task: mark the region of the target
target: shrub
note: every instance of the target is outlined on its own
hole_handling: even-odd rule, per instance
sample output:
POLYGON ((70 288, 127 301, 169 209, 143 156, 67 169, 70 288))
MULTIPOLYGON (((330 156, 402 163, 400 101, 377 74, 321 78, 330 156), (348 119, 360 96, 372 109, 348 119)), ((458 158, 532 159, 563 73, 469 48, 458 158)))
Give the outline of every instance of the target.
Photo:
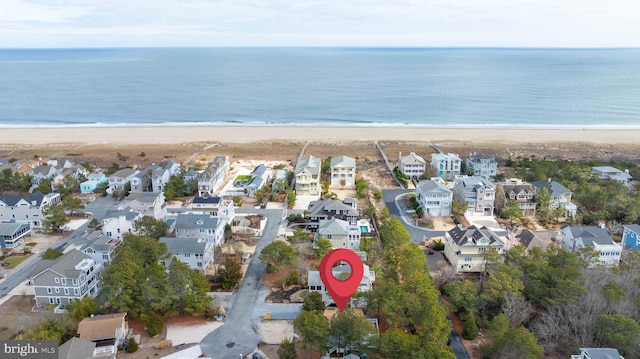
POLYGON ((287 276, 287 277, 285 281, 285 285, 289 286, 290 285, 295 285, 299 284, 299 275, 298 271, 294 270, 287 276))
POLYGON ((138 349, 138 345, 133 337, 131 337, 128 342, 125 348, 125 352, 130 353, 136 352, 138 349))
POLYGON ((467 340, 471 340, 475 339, 477 334, 478 330, 475 320, 475 317, 473 313, 469 313, 463 327, 462 337, 467 340))
POLYGON ((437 251, 441 251, 444 250, 445 246, 445 244, 441 241, 443 240, 437 240, 437 241, 433 243, 433 250, 437 251))
POLYGON ((161 315, 156 313, 153 313, 148 315, 146 321, 147 331, 150 336, 153 337, 160 334, 162 332, 163 328, 163 319, 161 315))

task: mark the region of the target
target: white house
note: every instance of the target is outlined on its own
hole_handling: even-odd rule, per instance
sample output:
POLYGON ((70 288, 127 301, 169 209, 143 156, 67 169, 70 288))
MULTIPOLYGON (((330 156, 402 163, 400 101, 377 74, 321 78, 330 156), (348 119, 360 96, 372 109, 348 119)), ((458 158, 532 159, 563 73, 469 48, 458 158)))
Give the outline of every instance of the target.
POLYGON ((12 249, 24 244, 24 238, 32 235, 32 231, 31 227, 29 223, 4 223, 0 222, 0 248, 12 249))
POLYGON ((499 254, 503 254, 506 247, 506 240, 491 230, 485 227, 479 228, 475 226, 471 226, 466 229, 459 225, 445 233, 445 247, 444 254, 448 260, 458 273, 463 272, 483 272, 485 269, 485 263, 484 252, 489 248, 494 248, 499 254))
POLYGON ((327 220, 321 220, 314 238, 315 242, 320 238, 324 238, 330 241, 333 249, 342 248, 350 249, 357 252, 360 248, 361 231, 359 226, 355 224, 351 224, 344 220, 334 218, 327 220))
POLYGON ((597 166, 592 168, 592 174, 598 176, 602 180, 615 180, 620 182, 625 185, 629 185, 633 179, 629 173, 629 169, 622 171, 611 166, 597 166))
POLYGON ((315 231, 318 227, 320 221, 335 218, 347 221, 349 224, 354 225, 357 223, 359 216, 359 212, 356 208, 357 203, 351 203, 350 199, 348 198, 342 201, 331 199, 324 199, 310 202, 308 208, 307 213, 308 223, 307 228, 312 231, 315 231))
POLYGON ((74 242, 74 247, 85 254, 89 255, 95 262, 103 265, 110 263, 115 255, 115 250, 117 246, 121 241, 116 239, 111 238, 102 232, 100 231, 93 231, 86 235, 83 240, 74 242))
POLYGON ((205 240, 216 246, 218 246, 224 243, 224 232, 226 222, 216 217, 205 214, 195 214, 188 213, 184 214, 179 214, 176 219, 176 238, 196 238, 205 240))
POLYGON ((247 191, 247 196, 251 197, 255 197, 255 192, 262 188, 267 182, 270 178, 271 174, 271 170, 264 165, 260 164, 252 170, 251 174, 251 179, 245 187, 247 191))
POLYGON ((102 232, 109 237, 121 241, 124 233, 130 233, 135 234, 133 223, 138 219, 143 217, 143 214, 127 210, 128 211, 116 210, 109 210, 103 219, 103 225, 102 232))
POLYGON ((399 165, 398 170, 402 173, 408 178, 415 178, 417 179, 423 177, 426 170, 426 160, 422 157, 418 155, 411 151, 409 155, 404 156, 400 153, 399 161, 399 165))
POLYGON ((571 359, 624 359, 623 355, 620 355, 618 350, 613 348, 580 348, 581 353, 577 355, 571 355, 571 359))
POLYGON ((442 179, 437 177, 426 181, 421 181, 416 188, 416 199, 423 210, 425 215, 430 216, 450 216, 453 197, 453 192, 447 187, 442 179))
POLYGON ((153 171, 151 176, 152 190, 154 192, 164 192, 172 176, 176 175, 179 173, 181 166, 180 164, 170 160, 159 164, 157 168, 153 171))
POLYGON ((590 267, 602 266, 609 267, 615 267, 619 265, 622 251, 622 245, 614 241, 605 229, 595 226, 574 226, 564 225, 559 232, 563 242, 563 247, 570 252, 575 252, 580 248, 590 246, 600 255, 592 260, 590 267))
POLYGON ((209 163, 206 169, 198 177, 198 196, 212 195, 216 194, 223 186, 229 175, 230 169, 229 156, 216 156, 213 162, 209 163))
POLYGON ((356 172, 356 160, 348 156, 342 155, 337 157, 331 158, 330 165, 331 174, 330 185, 332 187, 341 187, 339 188, 348 187, 350 188, 355 186, 356 172))
MULTIPOLYGON (((159 239, 159 243, 164 243, 167 247, 169 253, 173 255, 176 259, 186 264, 192 269, 202 272, 204 272, 213 261, 214 259, 214 244, 204 239, 194 238, 173 238, 163 237, 159 239)), ((166 266, 170 266, 170 261, 163 260, 159 262, 166 266)))
POLYGON ((431 168, 433 172, 433 177, 440 177, 446 180, 453 180, 456 175, 460 175, 461 165, 462 161, 457 154, 449 153, 437 153, 431 155, 431 168))
POLYGON ((564 209, 564 217, 575 217, 577 212, 577 206, 571 202, 572 192, 568 189, 559 183, 550 179, 547 181, 536 181, 531 183, 536 189, 536 193, 543 188, 547 188, 550 195, 549 208, 552 212, 556 209, 560 207, 564 209))
POLYGON ((130 184, 131 178, 139 172, 135 169, 129 168, 125 168, 120 170, 119 170, 110 176, 108 176, 109 183, 108 190, 111 193, 124 190, 127 184, 130 184))
POLYGON ((217 196, 213 196, 211 197, 195 197, 191 203, 192 212, 198 214, 207 214, 211 216, 217 217, 227 224, 231 224, 235 215, 235 208, 232 200, 224 199, 217 196))
POLYGON ((102 266, 91 259, 91 257, 75 249, 72 249, 60 257, 54 260, 43 260, 35 271, 36 274, 31 279, 35 293, 35 298, 37 306, 43 306, 48 304, 66 306, 70 301, 79 300, 87 296, 95 297, 99 290, 99 280, 102 269, 102 266))
POLYGON ((321 160, 312 156, 308 156, 296 165, 295 174, 295 190, 297 195, 320 195, 320 184, 321 160))
POLYGON ((472 152, 466 159, 467 171, 471 173, 475 176, 478 176, 490 179, 496 176, 497 172, 498 163, 493 155, 491 156, 475 152, 472 152))
POLYGON ((128 210, 140 213, 144 215, 153 217, 159 220, 164 220, 167 214, 167 210, 165 198, 163 192, 132 192, 126 197, 116 209, 124 211, 128 210))
POLYGON ((36 192, 28 195, 4 195, 0 196, 0 222, 8 223, 28 223, 33 228, 37 229, 42 228, 43 211, 54 205, 61 204, 61 198, 59 193, 54 193, 44 194, 40 192, 36 192))
POLYGON ((496 185, 484 177, 480 176, 456 176, 454 183, 453 194, 454 199, 461 202, 467 202, 467 209, 465 215, 476 216, 474 215, 487 216, 492 216, 494 211, 494 206, 496 190, 496 185))
MULTIPOLYGON (((322 296, 325 305, 330 305, 335 303, 328 292, 321 279, 319 271, 308 271, 308 281, 309 291, 319 292, 322 296)), ((370 270, 369 266, 363 263, 364 271, 362 279, 356 291, 359 292, 366 292, 372 290, 372 286, 376 279, 375 272, 370 270)), ((332 273, 335 278, 340 278, 346 276, 350 273, 350 269, 348 265, 339 265, 332 268, 332 273)), ((358 303, 352 298, 350 302, 351 306, 355 306, 358 303)))

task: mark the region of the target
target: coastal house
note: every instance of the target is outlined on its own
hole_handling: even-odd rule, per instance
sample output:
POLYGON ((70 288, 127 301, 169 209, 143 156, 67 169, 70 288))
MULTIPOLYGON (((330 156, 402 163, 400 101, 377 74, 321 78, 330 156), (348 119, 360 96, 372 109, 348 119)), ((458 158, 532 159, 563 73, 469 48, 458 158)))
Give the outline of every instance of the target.
POLYGON ((321 159, 311 156, 309 156, 297 163, 294 174, 295 180, 295 190, 297 195, 320 195, 320 185, 321 159))
POLYGON ((175 225, 176 231, 176 238, 195 238, 208 241, 217 247, 224 243, 224 233, 226 222, 216 217, 205 214, 182 213, 177 216, 175 225))
POLYGON ((534 231, 524 228, 518 228, 514 226, 508 229, 507 234, 507 249, 511 249, 518 245, 523 245, 528 250, 536 248, 548 249, 553 243, 551 239, 551 232, 547 231, 534 231))
POLYGON ((182 176, 183 182, 184 184, 189 186, 193 184, 193 187, 190 188, 195 188, 197 185, 199 173, 192 169, 188 169, 182 176))
POLYGON ((62 158, 57 158, 59 159, 51 159, 47 160, 46 164, 52 166, 56 167, 59 171, 63 171, 64 169, 68 169, 74 166, 74 163, 70 160, 62 158))
POLYGON ((359 216, 359 212, 349 198, 342 201, 331 199, 322 199, 324 200, 313 201, 309 203, 307 214, 308 222, 307 229, 308 229, 314 232, 318 229, 319 223, 323 220, 336 219, 340 219, 345 221, 351 225, 355 225, 357 223, 359 216))
POLYGON ((445 233, 445 244, 444 255, 458 273, 465 272, 484 272, 485 268, 485 260, 484 253, 489 248, 495 249, 499 254, 503 254, 506 247, 506 240, 491 230, 485 227, 478 228, 474 225, 464 229, 460 224, 452 229, 445 233))
POLYGON ((114 357, 118 352, 118 348, 124 346, 127 335, 129 331, 128 323, 126 320, 127 313, 112 313, 114 314, 96 315, 92 315, 83 319, 79 322, 77 331, 78 337, 82 340, 90 341, 95 343, 93 354, 94 357, 114 357))
POLYGON ((216 194, 223 186, 229 175, 230 169, 229 156, 216 156, 213 161, 209 163, 207 167, 198 177, 198 196, 210 196, 216 194))
POLYGON ((288 179, 289 171, 285 169, 279 169, 274 171, 274 174, 272 184, 272 191, 278 193, 284 193, 285 189, 289 188, 288 187, 288 179))
POLYGON ((28 195, 0 195, 0 222, 22 223, 26 223, 30 224, 31 228, 38 229, 42 228, 43 211, 54 205, 61 204, 61 198, 59 193, 54 193, 44 194, 40 192, 36 192, 28 195))
POLYGON ((498 163, 494 156, 491 156, 475 152, 472 152, 466 159, 466 164, 467 172, 474 176, 478 176, 483 177, 487 179, 491 179, 495 177, 497 173, 498 163))
POLYGON ((42 165, 38 166, 31 171, 32 179, 32 184, 36 186, 43 180, 51 181, 56 175, 60 173, 60 170, 53 166, 49 165, 42 165))
POLYGON ((399 171, 404 174, 407 178, 411 179, 413 178, 417 179, 422 178, 426 170, 427 163, 425 159, 414 152, 410 152, 409 155, 403 156, 401 152, 399 158, 399 171))
MULTIPOLYGON (((319 292, 322 296, 323 301, 327 306, 335 304, 320 277, 319 271, 315 271, 309 270, 307 281, 310 292, 319 292)), ((365 264, 363 264, 364 273, 361 281, 356 291, 361 293, 364 292, 371 291, 376 278, 375 272, 371 270, 369 266, 365 264)), ((332 268, 332 273, 335 278, 341 278, 347 276, 350 272, 349 266, 345 264, 346 265, 339 265, 332 268)), ((359 303, 357 299, 352 298, 350 302, 351 307, 359 303)))
POLYGON ((575 226, 563 225, 558 233, 562 238, 563 247, 570 252, 577 252, 579 248, 592 247, 598 253, 598 257, 592 259, 590 267, 602 266, 609 267, 617 267, 620 262, 622 247, 623 246, 613 240, 606 230, 597 226, 575 226))
POLYGON ((95 297, 99 290, 99 280, 102 269, 102 266, 94 261, 91 257, 75 249, 73 249, 54 260, 42 260, 34 271, 35 274, 31 279, 35 293, 35 298, 37 306, 52 305, 58 305, 62 307, 66 306, 70 301, 79 300, 87 296, 95 297))
POLYGON ((321 238, 331 241, 332 249, 343 248, 349 249, 357 252, 360 248, 361 231, 359 226, 337 218, 333 218, 328 220, 321 220, 314 238, 314 242, 321 238))
POLYGON ((593 166, 592 169, 592 176, 597 176, 601 180, 614 180, 618 181, 627 186, 630 185, 633 179, 630 174, 628 168, 623 171, 611 166, 593 166))
POLYGON ((342 155, 337 157, 331 158, 330 163, 330 186, 343 188, 346 187, 351 188, 355 186, 356 170, 356 160, 348 156, 342 155))
POLYGON ((99 185, 104 184, 108 184, 109 182, 108 178, 102 173, 92 173, 87 176, 87 180, 80 184, 80 190, 82 194, 89 194, 93 193, 99 185))
POLYGON ((81 240, 73 242, 74 248, 89 256, 97 263, 102 265, 109 264, 115 255, 115 250, 117 246, 121 241, 110 237, 101 231, 92 231, 83 237, 81 240))
POLYGON ((102 232, 110 238, 120 241, 123 239, 123 234, 128 233, 135 234, 134 225, 135 221, 143 217, 143 214, 127 210, 108 210, 103 219, 103 223, 102 232))
POLYGON ((467 203, 467 209, 464 216, 492 216, 494 211, 494 206, 496 191, 496 186, 486 178, 481 176, 456 176, 454 181, 453 194, 453 198, 457 201, 467 203))
POLYGON ((130 182, 133 176, 139 172, 137 170, 130 168, 125 168, 120 170, 119 170, 108 177, 109 183, 107 191, 110 193, 116 193, 114 192, 124 191, 127 185, 130 185, 130 182))
POLYGON ((547 181, 536 181, 531 183, 536 189, 536 193, 546 187, 550 194, 549 209, 553 214, 559 207, 563 209, 562 213, 564 217, 568 217, 575 218, 577 211, 577 206, 571 202, 572 192, 564 186, 557 182, 550 179, 547 181))
POLYGON ((226 200, 217 196, 206 197, 195 197, 191 203, 192 212, 198 214, 205 214, 216 217, 223 221, 227 224, 231 224, 235 215, 235 208, 232 200, 226 200))
POLYGON ((132 176, 129 182, 130 186, 130 192, 134 193, 135 192, 139 192, 148 191, 151 186, 151 175, 157 167, 156 165, 151 165, 138 172, 132 176))
MULTIPOLYGON (((194 270, 204 273, 205 271, 214 260, 214 243, 208 241, 204 239, 196 238, 175 238, 161 237, 159 240, 160 243, 164 243, 167 247, 169 253, 178 260, 184 263, 194 270)), ((160 260, 161 264, 168 267, 172 262, 169 260, 160 260)))
POLYGON ((436 177, 429 180, 421 181, 416 188, 416 199, 423 211, 425 216, 450 216, 453 199, 453 192, 447 187, 442 179, 438 177, 436 177))
POLYGON ((0 223, 0 248, 5 249, 13 249, 18 247, 24 244, 24 238, 32 235, 32 231, 31 227, 29 223, 0 223))
POLYGON ((172 176, 176 175, 180 172, 181 166, 180 164, 171 160, 161 162, 158 166, 152 173, 151 177, 152 189, 153 192, 164 192, 172 176))
POLYGON ((621 243, 624 248, 629 248, 637 250, 635 251, 640 251, 640 225, 636 224, 629 224, 623 226, 623 231, 621 243))
POLYGON ((430 165, 432 170, 433 177, 439 177, 445 180, 454 180, 455 176, 460 175, 462 161, 457 154, 449 153, 437 153, 431 155, 431 161, 430 165))
POLYGON ((255 197, 255 192, 262 188, 269 180, 271 175, 271 170, 264 165, 260 164, 254 168, 250 174, 251 178, 245 187, 247 196, 251 197, 255 197))
POLYGON ((529 183, 516 178, 509 178, 497 185, 502 196, 496 196, 496 207, 499 212, 507 206, 509 201, 517 201, 518 204, 523 216, 535 216, 537 204, 535 196, 535 187, 529 183))
POLYGON ((624 359, 624 357, 620 354, 618 350, 613 348, 580 348, 580 354, 576 355, 571 355, 571 359, 624 359))
POLYGON ((163 192, 132 192, 122 200, 121 204, 117 208, 118 210, 125 211, 130 211, 140 213, 143 215, 153 217, 159 220, 165 220, 167 213, 167 208, 165 198, 163 192))

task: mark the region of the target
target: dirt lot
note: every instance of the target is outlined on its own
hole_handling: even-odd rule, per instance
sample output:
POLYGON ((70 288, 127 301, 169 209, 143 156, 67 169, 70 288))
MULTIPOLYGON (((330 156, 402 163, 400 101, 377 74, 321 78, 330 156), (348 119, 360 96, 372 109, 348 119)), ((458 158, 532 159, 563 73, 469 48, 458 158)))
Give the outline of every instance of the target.
POLYGON ((5 341, 9 339, 20 331, 27 328, 31 328, 50 318, 54 317, 53 312, 49 311, 32 312, 32 308, 35 303, 34 295, 15 295, 10 298, 0 306, 0 316, 2 320, 0 324, 0 339, 5 341))

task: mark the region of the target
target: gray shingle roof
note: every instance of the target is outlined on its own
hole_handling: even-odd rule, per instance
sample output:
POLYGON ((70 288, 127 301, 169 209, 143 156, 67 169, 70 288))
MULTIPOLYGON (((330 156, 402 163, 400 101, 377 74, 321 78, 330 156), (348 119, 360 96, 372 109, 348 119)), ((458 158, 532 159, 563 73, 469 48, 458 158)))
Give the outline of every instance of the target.
POLYGON ((542 181, 534 181, 536 182, 532 182, 532 185, 536 187, 538 189, 546 188, 548 189, 551 196, 560 196, 567 193, 571 193, 572 192, 561 184, 555 181, 548 182, 542 181))
POLYGON ((76 337, 72 337, 72 338, 60 346, 58 352, 58 358, 63 359, 86 359, 93 358, 93 353, 96 345, 94 342, 76 337))
POLYGON ((329 220, 322 220, 319 222, 318 233, 325 235, 345 235, 349 233, 349 223, 346 221, 334 218, 329 220))
POLYGON ((207 214, 179 214, 176 219, 176 229, 202 228, 217 228, 219 219, 211 216, 207 214))
POLYGON ((426 181, 421 181, 418 185, 419 189, 424 193, 426 193, 437 189, 446 192, 451 192, 451 190, 444 185, 444 184, 438 181, 428 180, 426 181))
POLYGON ((128 220, 132 221, 136 219, 139 216, 141 216, 141 214, 137 212, 121 210, 108 210, 104 218, 106 219, 109 218, 117 218, 121 216, 123 216, 128 220))
POLYGON ((135 171, 134 169, 130 168, 125 168, 116 172, 109 177, 117 177, 126 178, 132 175, 135 171))
POLYGON ((608 348, 581 348, 581 351, 585 352, 589 355, 589 359, 621 359, 623 358, 619 353, 618 349, 608 348))
POLYGON ((320 174, 321 159, 312 156, 308 156, 301 161, 296 165, 295 174, 298 174, 304 171, 306 171, 312 174, 320 174))
POLYGON ((460 226, 456 226, 448 232, 451 237, 456 244, 460 246, 464 245, 468 243, 472 243, 476 244, 480 239, 485 238, 489 241, 489 246, 497 242, 499 244, 504 245, 503 240, 495 233, 491 230, 486 227, 477 228, 476 226, 471 226, 465 229, 460 226))
MULTIPOLYGON (((593 246, 594 243, 601 245, 611 244, 613 241, 607 231, 599 227, 595 226, 568 226, 571 232, 574 239, 581 238, 585 246, 593 246)), ((566 225, 562 227, 562 228, 566 228, 566 225)))
POLYGON ((331 199, 325 199, 317 201, 313 201, 309 203, 308 211, 308 215, 311 217, 327 214, 328 212, 347 211, 346 215, 351 216, 359 216, 359 212, 349 205, 337 200, 331 199))
POLYGON ((168 250, 168 252, 175 255, 179 254, 190 253, 204 253, 206 249, 207 245, 206 241, 195 238, 179 238, 161 237, 159 240, 160 243, 166 243, 168 250))
POLYGON ((26 201, 31 204, 35 200, 35 206, 38 207, 40 206, 44 197, 44 194, 40 192, 36 192, 31 194, 23 196, 17 195, 4 195, 0 196, 0 201, 4 202, 8 206, 13 206, 17 203, 22 199, 26 201))
POLYGON ((81 271, 74 268, 81 262, 86 259, 91 261, 91 257, 75 249, 74 248, 57 259, 47 263, 48 265, 39 272, 35 274, 38 275, 48 268, 53 271, 68 278, 79 278, 81 271))
POLYGON ((217 196, 213 196, 209 197, 205 197, 195 197, 192 201, 193 204, 217 204, 220 202, 221 198, 217 196))
POLYGON ((637 234, 640 234, 640 225, 636 224, 628 224, 623 226, 634 232, 637 234))
POLYGON ((462 184, 464 188, 474 188, 486 186, 490 187, 494 189, 496 188, 495 184, 494 184, 485 178, 480 176, 470 176, 472 177, 468 177, 460 178, 459 180, 462 184))
POLYGON ((26 227, 30 226, 28 224, 20 223, 0 223, 0 236, 8 236, 12 235, 22 227, 24 226, 26 227))
POLYGON ((330 167, 334 167, 338 166, 343 167, 350 167, 355 168, 356 166, 356 160, 353 158, 348 156, 342 155, 340 156, 331 158, 330 165, 330 167))

